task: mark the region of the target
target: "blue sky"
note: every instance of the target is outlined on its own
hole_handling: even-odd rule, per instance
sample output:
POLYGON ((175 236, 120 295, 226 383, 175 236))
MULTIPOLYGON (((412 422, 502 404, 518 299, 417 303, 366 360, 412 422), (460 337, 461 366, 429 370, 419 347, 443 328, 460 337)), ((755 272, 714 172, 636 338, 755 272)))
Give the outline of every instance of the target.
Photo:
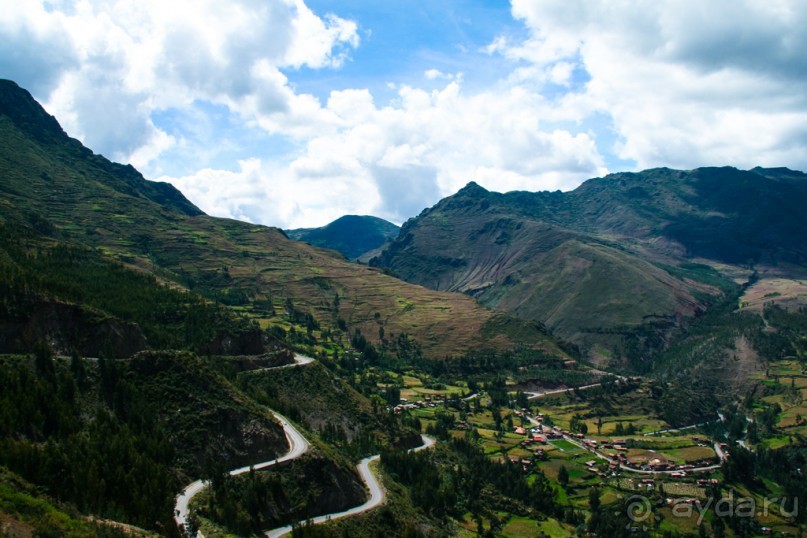
POLYGON ((0 75, 27 87, 72 136, 114 160, 133 164, 149 179, 172 182, 207 213, 283 227, 320 226, 344 214, 372 214, 400 223, 473 180, 492 190, 569 190, 588 178, 612 172, 662 166, 685 169, 709 165, 807 167, 807 5, 797 0, 735 1, 653 0, 622 2, 600 0, 425 1, 213 0, 31 0, 6 6, 0 16, 0 75))
POLYGON ((518 35, 527 34, 522 26, 512 19, 508 2, 457 1, 453 2, 376 2, 358 1, 338 2, 326 1, 307 2, 318 13, 334 12, 357 22, 362 45, 351 54, 351 60, 340 69, 325 73, 305 68, 293 76, 302 91, 309 91, 323 98, 333 89, 368 87, 375 93, 391 98, 395 93, 386 89, 386 83, 405 84, 421 78, 426 69, 436 69, 448 73, 462 72, 466 74, 466 85, 484 87, 507 73, 507 66, 502 65, 501 59, 492 57, 481 50, 503 33, 518 35))

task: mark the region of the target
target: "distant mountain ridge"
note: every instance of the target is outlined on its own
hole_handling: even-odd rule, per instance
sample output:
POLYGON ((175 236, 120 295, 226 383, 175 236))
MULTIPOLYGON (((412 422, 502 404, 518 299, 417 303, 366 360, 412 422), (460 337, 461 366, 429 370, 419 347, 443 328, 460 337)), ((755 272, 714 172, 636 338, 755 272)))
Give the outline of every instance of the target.
POLYGON ((371 216, 345 215, 323 227, 317 228, 307 228, 284 230, 287 235, 292 239, 305 242, 315 246, 339 251, 349 259, 356 259, 368 252, 381 246, 389 239, 398 235, 400 228, 396 225, 383 219, 371 216))
POLYGON ((655 349, 663 347, 673 331, 700 315, 735 285, 729 274, 744 271, 747 279, 751 266, 792 264, 803 268, 807 262, 807 214, 802 209, 807 201, 807 175, 783 168, 742 171, 728 167, 680 171, 661 168, 635 173, 621 173, 590 180, 571 192, 490 192, 473 182, 404 224, 400 233, 369 264, 389 269, 405 280, 439 290, 458 291, 474 296, 484 304, 529 319, 540 320, 559 335, 577 343, 594 360, 624 359, 629 356, 638 361, 655 349), (723 264, 736 269, 722 274, 714 270, 723 264))

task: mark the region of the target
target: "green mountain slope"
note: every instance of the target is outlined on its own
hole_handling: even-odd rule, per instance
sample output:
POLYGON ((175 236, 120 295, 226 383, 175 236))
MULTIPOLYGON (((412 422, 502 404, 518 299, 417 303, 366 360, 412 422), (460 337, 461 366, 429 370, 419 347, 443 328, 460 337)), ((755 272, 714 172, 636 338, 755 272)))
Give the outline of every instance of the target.
POLYGON ((807 175, 799 171, 756 168, 746 172, 729 167, 677 171, 664 168, 648 170, 638 173, 622 173, 588 181, 568 195, 577 210, 574 216, 599 233, 611 233, 619 237, 635 237, 651 243, 659 250, 675 248, 684 250, 675 252, 688 258, 697 257, 728 263, 750 264, 807 263, 807 244, 801 238, 807 222, 807 216, 801 209, 807 196, 807 175), (663 241, 669 241, 671 245, 663 247, 663 241))
POLYGON ((302 229, 285 230, 286 234, 292 239, 305 242, 315 246, 336 250, 350 259, 357 259, 363 254, 379 247, 387 240, 396 236, 401 228, 385 220, 371 216, 345 215, 323 227, 302 229))
POLYGON ((196 292, 207 298, 227 305, 265 328, 272 325, 289 326, 289 321, 303 323, 313 330, 327 330, 331 337, 349 341, 346 331, 360 329, 369 341, 379 342, 381 327, 389 338, 405 333, 419 342, 426 357, 438 358, 484 345, 505 347, 521 343, 558 350, 544 331, 482 307, 467 297, 428 290, 387 276, 377 269, 358 266, 323 250, 289 240, 281 230, 204 215, 171 186, 147 181, 131 167, 114 164, 66 136, 57 123, 26 92, 9 81, 1 81, 0 92, 0 223, 26 230, 47 242, 88 246, 126 266, 152 274, 162 283, 196 292), (523 329, 502 330, 486 339, 481 336, 485 327, 502 327, 502 319, 523 329), (523 335, 517 341, 508 334, 523 335))
POLYGON ((571 193, 530 192, 492 193, 473 183, 404 224, 399 235, 370 264, 389 269, 406 280, 440 290, 457 291, 477 297, 483 304, 544 323, 560 336, 573 340, 593 359, 603 361, 610 359, 638 361, 667 345, 675 330, 699 315, 735 285, 728 276, 745 266, 783 264, 802 266, 807 262, 807 245, 802 238, 807 219, 801 208, 807 200, 807 175, 785 169, 742 171, 730 167, 686 172, 660 169, 590 180, 571 193), (736 268, 721 275, 713 267, 736 268))

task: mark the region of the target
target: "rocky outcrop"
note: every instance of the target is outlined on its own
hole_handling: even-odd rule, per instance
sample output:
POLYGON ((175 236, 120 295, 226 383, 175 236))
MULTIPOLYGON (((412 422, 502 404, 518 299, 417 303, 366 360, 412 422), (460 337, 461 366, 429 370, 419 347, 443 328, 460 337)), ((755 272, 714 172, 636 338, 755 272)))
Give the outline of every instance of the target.
POLYGON ((14 316, 4 316, 0 321, 0 353, 28 353, 37 342, 46 342, 55 353, 65 355, 70 354, 74 349, 83 356, 97 357, 102 354, 111 358, 127 358, 146 348, 146 341, 138 326, 77 305, 54 300, 42 299, 30 302, 14 316))
POLYGON ((203 354, 212 355, 240 356, 243 355, 260 355, 265 352, 270 343, 270 337, 258 328, 237 334, 233 334, 225 331, 220 331, 217 335, 208 345, 205 349, 201 350, 203 354))

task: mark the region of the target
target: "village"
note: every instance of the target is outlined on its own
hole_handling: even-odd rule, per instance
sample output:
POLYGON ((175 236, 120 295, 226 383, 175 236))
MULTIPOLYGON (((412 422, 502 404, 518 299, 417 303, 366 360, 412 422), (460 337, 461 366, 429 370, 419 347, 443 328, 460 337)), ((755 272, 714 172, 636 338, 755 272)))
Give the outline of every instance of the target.
MULTIPOLYGON (((508 456, 512 463, 520 464, 526 473, 538 462, 546 460, 553 449, 564 451, 579 449, 587 451, 597 458, 585 462, 586 471, 602 478, 616 475, 622 471, 645 474, 664 474, 672 478, 684 478, 693 473, 705 473, 719 469, 721 460, 728 457, 728 444, 715 442, 709 449, 708 439, 702 435, 690 436, 689 440, 694 447, 703 448, 702 458, 677 462, 661 453, 657 457, 649 458, 639 455, 635 459, 630 457, 631 452, 640 453, 645 451, 634 451, 628 446, 636 444, 634 439, 603 437, 597 439, 553 425, 544 424, 545 413, 529 414, 528 407, 510 411, 511 415, 526 425, 513 426, 512 434, 500 437, 505 444, 515 436, 518 442, 501 452, 519 452, 518 456, 508 456), (523 451, 530 452, 530 457, 524 457, 523 451), (511 450, 516 447, 522 451, 511 450)), ((461 400, 444 398, 440 399, 427 395, 423 399, 410 402, 405 398, 391 410, 397 414, 419 410, 418 416, 429 417, 429 410, 449 409, 466 406, 469 399, 461 400)), ((467 415, 473 416, 474 411, 467 411, 465 420, 454 421, 455 431, 467 431, 472 428, 473 420, 469 421, 467 415)), ((698 480, 698 486, 711 485, 711 481, 698 480)), ((653 484, 651 478, 642 484, 653 484)), ((676 430, 667 430, 667 435, 676 430)))
MULTIPOLYGON (((740 492, 726 493, 721 463, 730 457, 730 446, 704 424, 676 428, 653 414, 646 387, 639 385, 621 394, 605 395, 595 386, 585 391, 564 390, 527 400, 519 394, 519 387, 508 393, 510 405, 497 408, 484 391, 472 392, 460 382, 443 385, 433 383, 410 374, 406 376, 400 402, 389 409, 393 414, 416 417, 425 433, 445 438, 464 436, 478 440, 488 457, 516 465, 529 477, 540 471, 550 480, 560 501, 583 510, 588 508, 588 493, 594 486, 600 491, 603 504, 638 495, 651 500, 662 528, 693 533, 697 528, 697 514, 708 506, 711 495, 734 495, 740 492), (597 415, 603 399, 613 405, 609 414, 597 415), (688 509, 691 517, 679 517, 688 509)), ((773 514, 759 521, 763 535, 774 525, 781 525, 781 520, 773 514)))

